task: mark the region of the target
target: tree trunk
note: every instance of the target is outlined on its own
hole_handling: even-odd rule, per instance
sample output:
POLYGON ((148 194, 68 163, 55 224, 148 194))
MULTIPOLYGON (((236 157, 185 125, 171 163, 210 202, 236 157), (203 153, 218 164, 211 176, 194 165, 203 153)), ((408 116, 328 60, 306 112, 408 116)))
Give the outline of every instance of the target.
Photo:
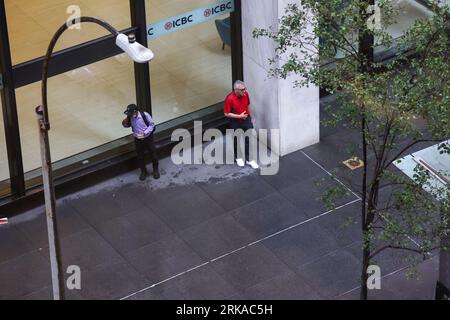
POLYGON ((450 237, 446 237, 448 238, 442 240, 439 258, 440 262, 439 273, 439 282, 438 286, 442 287, 439 295, 438 293, 436 299, 440 300, 444 298, 445 291, 447 291, 446 296, 447 294, 447 299, 450 299, 449 293, 450 289, 450 237), (444 250, 445 247, 448 250, 444 250))
POLYGON ((367 161, 367 147, 366 130, 365 132, 366 125, 366 121, 365 116, 363 113, 361 120, 362 134, 363 154, 364 170, 362 188, 362 209, 361 207, 363 234, 363 259, 361 279, 361 300, 367 300, 367 284, 368 276, 367 272, 369 264, 370 250, 370 243, 366 242, 367 237, 366 236, 369 230, 367 222, 367 216, 366 212, 367 206, 367 168, 368 170, 367 161))
MULTIPOLYGON (((366 127, 365 106, 361 105, 361 122, 363 150, 364 172, 362 189, 362 222, 364 242, 363 257, 363 268, 361 276, 362 283, 361 296, 361 300, 367 300, 367 285, 368 275, 367 273, 370 261, 369 262, 370 254, 370 242, 368 237, 366 237, 370 229, 370 224, 367 220, 367 168, 368 170, 367 161, 367 151, 368 145, 366 135, 366 127)), ((367 59, 361 63, 360 72, 365 73, 370 72, 371 67, 370 63, 374 61, 374 36, 366 30, 360 30, 359 35, 359 56, 367 59)), ((369 18, 370 16, 367 12, 368 7, 375 4, 375 0, 366 0, 367 6, 360 11, 361 17, 369 18)))
MULTIPOLYGON (((375 218, 375 214, 377 209, 379 189, 379 183, 378 179, 379 173, 377 173, 375 177, 376 181, 372 186, 370 190, 368 198, 366 207, 367 213, 365 216, 365 224, 364 231, 365 229, 365 234, 371 231, 371 227, 373 222, 375 218)), ((368 269, 371 263, 370 258, 372 253, 370 247, 371 243, 370 238, 366 237, 365 240, 365 245, 363 251, 363 263, 362 278, 361 276, 362 281, 361 300, 368 300, 368 290, 367 286, 368 274, 368 269)), ((366 189, 367 187, 367 181, 366 183, 366 189)))
POLYGON ((362 274, 361 279, 362 284, 360 300, 368 300, 368 289, 367 285, 368 279, 368 274, 367 272, 370 265, 370 249, 364 247, 363 252, 362 274))

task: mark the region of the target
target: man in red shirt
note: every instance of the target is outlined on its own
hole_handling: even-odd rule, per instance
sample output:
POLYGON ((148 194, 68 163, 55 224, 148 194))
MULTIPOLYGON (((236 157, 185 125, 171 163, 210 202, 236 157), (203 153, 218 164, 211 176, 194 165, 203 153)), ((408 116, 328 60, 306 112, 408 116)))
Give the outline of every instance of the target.
MULTIPOLYGON (((231 129, 236 130, 241 129, 245 132, 254 128, 251 117, 250 104, 250 98, 245 85, 243 81, 237 81, 234 85, 234 90, 225 100, 224 114, 230 121, 230 125, 231 129)), ((248 139, 245 138, 245 159, 240 158, 242 157, 237 157, 236 162, 241 167, 245 167, 245 160, 246 159, 248 165, 257 170, 259 167, 255 160, 250 159, 250 147, 248 139)), ((235 157, 237 154, 237 142, 234 143, 235 157)))

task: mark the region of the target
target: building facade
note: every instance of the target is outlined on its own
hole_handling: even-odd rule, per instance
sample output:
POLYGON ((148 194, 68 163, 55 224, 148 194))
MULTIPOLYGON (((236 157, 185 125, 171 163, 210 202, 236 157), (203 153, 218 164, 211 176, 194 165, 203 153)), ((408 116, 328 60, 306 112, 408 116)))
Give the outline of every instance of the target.
MULTIPOLYGON (((166 143, 171 132, 177 128, 192 128, 194 120, 203 120, 207 126, 219 126, 226 123, 222 110, 223 101, 230 91, 235 80, 245 80, 251 94, 254 120, 257 128, 280 129, 280 140, 269 142, 282 156, 320 141, 320 129, 319 88, 293 88, 293 78, 282 80, 267 77, 270 66, 268 60, 274 53, 274 44, 269 40, 252 38, 252 31, 257 27, 276 27, 286 5, 297 1, 292 0, 103 0, 94 2, 83 0, 72 1, 60 0, 0 0, 0 67, 1 79, 0 160, 0 199, 7 202, 39 190, 42 186, 38 128, 34 110, 41 102, 40 82, 43 59, 50 40, 57 29, 63 24, 80 16, 93 16, 104 20, 125 34, 135 33, 138 41, 155 51, 155 59, 149 64, 133 64, 114 43, 114 37, 100 27, 87 23, 76 25, 60 39, 50 65, 49 93, 50 139, 56 182, 70 180, 134 157, 133 141, 129 131, 120 126, 125 107, 133 102, 152 114, 158 126, 156 138, 160 147, 166 143)), ((426 8, 418 1, 404 1, 408 13, 391 32, 398 35, 417 18, 426 14, 426 8)))
POLYGON ((36 116, 34 110, 41 102, 41 72, 44 56, 52 36, 61 25, 80 16, 94 16, 107 22, 124 34, 135 33, 138 41, 152 49, 156 58, 149 64, 135 64, 115 45, 113 37, 96 25, 87 23, 76 25, 65 33, 58 42, 50 64, 49 95, 49 114, 51 123, 50 140, 56 181, 82 175, 84 171, 94 171, 96 165, 120 158, 133 158, 131 133, 120 126, 125 108, 129 103, 135 103, 152 114, 158 126, 158 136, 161 141, 175 128, 188 127, 195 120, 213 121, 217 126, 223 117, 222 102, 232 89, 233 80, 243 79, 242 54, 241 1, 191 0, 186 1, 146 0, 82 1, 51 0, 33 1, 1 0, 0 5, 0 51, 2 84, 1 88, 0 151, 0 197, 4 199, 20 198, 41 187, 41 164, 36 116))

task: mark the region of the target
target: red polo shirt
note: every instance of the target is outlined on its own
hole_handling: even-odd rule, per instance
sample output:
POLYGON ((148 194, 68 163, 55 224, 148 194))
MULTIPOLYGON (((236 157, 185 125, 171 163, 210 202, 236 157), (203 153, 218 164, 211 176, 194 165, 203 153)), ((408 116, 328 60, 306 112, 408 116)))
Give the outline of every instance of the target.
POLYGON ((244 96, 240 98, 237 96, 236 92, 234 92, 229 95, 225 101, 224 114, 233 113, 239 115, 245 112, 250 116, 251 116, 249 108, 250 104, 250 101, 249 94, 246 92, 244 96))

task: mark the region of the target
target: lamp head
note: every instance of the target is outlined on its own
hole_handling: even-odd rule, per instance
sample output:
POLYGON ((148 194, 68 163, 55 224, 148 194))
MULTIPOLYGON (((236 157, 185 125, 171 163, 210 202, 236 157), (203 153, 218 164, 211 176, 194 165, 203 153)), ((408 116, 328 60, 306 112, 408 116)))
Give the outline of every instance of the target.
POLYGON ((138 63, 146 63, 151 61, 154 57, 154 53, 149 49, 138 43, 134 35, 127 36, 127 35, 119 33, 116 39, 116 45, 122 49, 132 60, 138 63))

